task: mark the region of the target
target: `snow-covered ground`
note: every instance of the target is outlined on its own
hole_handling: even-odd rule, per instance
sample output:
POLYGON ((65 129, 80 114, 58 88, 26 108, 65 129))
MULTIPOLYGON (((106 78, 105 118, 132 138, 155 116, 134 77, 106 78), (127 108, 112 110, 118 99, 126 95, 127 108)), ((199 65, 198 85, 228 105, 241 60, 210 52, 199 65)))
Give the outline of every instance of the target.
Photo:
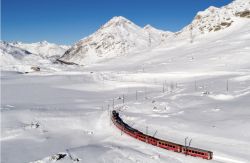
POLYGON ((130 54, 84 67, 59 65, 51 64, 51 68, 27 74, 21 74, 11 71, 3 71, 1 75, 2 94, 1 99, 1 127, 2 163, 36 162, 115 162, 155 162, 178 163, 200 163, 204 162, 222 163, 247 163, 250 159, 250 145, 249 141, 250 135, 250 101, 250 43, 250 24, 248 19, 241 19, 238 24, 228 29, 196 38, 192 44, 188 41, 176 46, 172 45, 142 53, 130 54), (122 117, 127 123, 140 130, 146 132, 146 126, 152 136, 157 129, 157 137, 184 144, 185 136, 192 140, 191 146, 214 151, 214 159, 210 161, 200 159, 164 150, 138 141, 123 134, 110 123, 108 111, 113 108, 113 98, 115 103, 115 108, 120 110, 122 117), (120 98, 125 95, 125 104, 120 98))

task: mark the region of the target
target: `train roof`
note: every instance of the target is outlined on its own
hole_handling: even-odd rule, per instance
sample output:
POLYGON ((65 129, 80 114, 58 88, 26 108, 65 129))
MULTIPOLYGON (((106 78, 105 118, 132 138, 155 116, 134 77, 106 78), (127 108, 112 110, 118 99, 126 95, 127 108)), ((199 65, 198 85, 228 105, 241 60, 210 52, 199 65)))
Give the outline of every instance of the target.
MULTIPOLYGON (((187 147, 187 149, 199 151, 204 152, 212 153, 214 152, 210 151, 198 148, 192 147, 187 147)), ((185 147, 184 145, 183 147, 185 147)))
POLYGON ((183 146, 183 145, 172 142, 160 139, 157 139, 162 142, 163 142, 174 145, 183 146))

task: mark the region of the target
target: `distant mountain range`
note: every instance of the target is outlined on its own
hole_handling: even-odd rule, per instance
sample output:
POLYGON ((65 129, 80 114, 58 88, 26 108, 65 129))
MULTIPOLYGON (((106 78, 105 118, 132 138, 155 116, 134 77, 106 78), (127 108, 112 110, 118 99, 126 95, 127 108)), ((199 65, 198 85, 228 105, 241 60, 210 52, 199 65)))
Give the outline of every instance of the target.
POLYGON ((50 43, 46 41, 41 41, 43 42, 30 43, 26 43, 18 42, 10 43, 10 45, 23 49, 24 49, 34 54, 36 54, 40 55, 40 56, 45 58, 56 57, 61 57, 65 52, 67 50, 71 47, 69 46, 63 45, 59 45, 52 43, 50 43))
POLYGON ((168 46, 171 44, 180 44, 183 42, 194 42, 196 37, 198 37, 223 30, 228 29, 232 26, 237 26, 237 23, 243 19, 250 19, 250 0, 236 0, 222 8, 210 7, 204 11, 198 12, 193 21, 181 30, 175 33, 167 31, 163 31, 155 28, 150 25, 147 25, 142 28, 131 21, 121 16, 114 17, 102 26, 95 32, 89 36, 82 39, 72 46, 58 45, 44 41, 42 42, 28 44, 19 42, 11 43, 1 42, 0 50, 1 54, 1 63, 4 65, 25 60, 31 56, 35 56, 37 62, 39 59, 56 60, 66 63, 85 65, 94 63, 119 56, 140 52, 147 51, 158 48, 163 48, 168 46))
POLYGON ((18 42, 10 43, 4 41, 0 41, 0 54, 1 58, 0 59, 1 67, 8 70, 9 69, 19 69, 18 71, 23 71, 30 70, 30 67, 35 66, 41 65, 49 63, 53 63, 56 59, 62 56, 69 47, 70 46, 58 45, 44 41, 43 42, 31 43, 32 44, 18 42), (21 67, 22 70, 20 70, 21 67))

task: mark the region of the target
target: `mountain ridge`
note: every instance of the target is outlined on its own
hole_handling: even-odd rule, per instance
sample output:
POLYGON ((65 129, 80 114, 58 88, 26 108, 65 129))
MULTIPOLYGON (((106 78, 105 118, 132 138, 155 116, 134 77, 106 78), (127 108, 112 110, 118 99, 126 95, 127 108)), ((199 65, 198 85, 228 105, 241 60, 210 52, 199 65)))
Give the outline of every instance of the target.
POLYGON ((41 42, 27 43, 19 42, 15 42, 9 43, 13 46, 29 51, 32 53, 37 54, 44 58, 56 58, 60 57, 64 54, 66 50, 70 48, 70 46, 64 45, 58 45, 54 43, 50 43, 46 41, 39 41, 41 42))
POLYGON ((250 18, 250 0, 236 0, 231 3, 223 7, 219 8, 212 6, 203 11, 199 11, 194 18, 192 22, 179 31, 175 33, 159 30, 149 25, 142 28, 122 16, 116 16, 111 19, 95 32, 89 36, 82 39, 69 49, 60 59, 61 61, 70 62, 76 63, 82 65, 94 63, 106 58, 110 58, 129 53, 133 53, 147 49, 150 49, 158 47, 163 47, 174 40, 184 40, 188 41, 193 42, 194 38, 200 35, 208 33, 215 32, 225 29, 229 27, 236 22, 240 18, 250 18))

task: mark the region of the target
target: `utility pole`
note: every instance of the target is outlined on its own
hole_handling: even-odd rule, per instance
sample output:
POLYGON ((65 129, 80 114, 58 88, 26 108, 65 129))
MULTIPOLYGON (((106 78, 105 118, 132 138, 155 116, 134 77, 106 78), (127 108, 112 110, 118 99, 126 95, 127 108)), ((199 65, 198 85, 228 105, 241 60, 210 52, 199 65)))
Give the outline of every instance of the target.
POLYGON ((122 99, 123 99, 123 103, 124 105, 125 101, 124 93, 122 99))
POLYGON ((197 81, 195 79, 195 91, 197 91, 197 81))
POLYGON ((165 84, 166 90, 167 92, 169 88, 168 87, 167 81, 165 79, 165 84))
POLYGON ((144 87, 144 97, 146 100, 147 96, 147 89, 148 88, 144 87))
POLYGON ((229 90, 229 84, 227 79, 227 83, 226 87, 227 93, 229 90))
POLYGON ((155 136, 156 135, 158 131, 156 130, 154 134, 153 135, 154 138, 155 136))
POLYGON ((192 138, 189 142, 188 148, 189 147, 191 146, 192 138))
POLYGON ((185 140, 185 151, 186 149, 185 155, 187 155, 187 141, 188 137, 186 137, 185 140))
POLYGON ((111 120, 111 116, 110 105, 108 103, 108 112, 110 124, 110 127, 112 123, 111 120))

